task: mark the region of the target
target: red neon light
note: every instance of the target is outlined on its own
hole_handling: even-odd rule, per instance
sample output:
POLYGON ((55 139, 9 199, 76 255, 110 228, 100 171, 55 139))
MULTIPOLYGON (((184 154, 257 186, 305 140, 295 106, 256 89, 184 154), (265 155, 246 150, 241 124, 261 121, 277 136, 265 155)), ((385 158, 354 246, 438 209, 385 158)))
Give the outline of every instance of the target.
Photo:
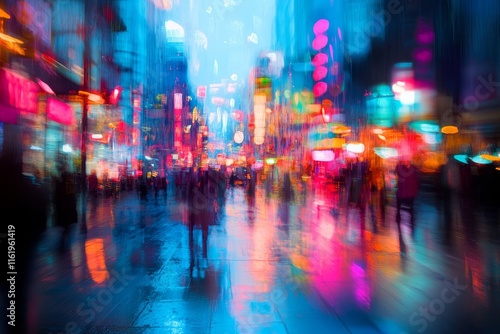
MULTIPOLYGON (((117 104, 119 100, 122 91, 121 87, 117 86, 112 92, 109 99, 110 104, 117 104)), ((136 106, 136 99, 134 99, 134 109, 136 106)))
POLYGON ((74 112, 72 107, 66 103, 53 98, 48 98, 47 103, 47 118, 54 121, 62 124, 69 125, 73 124, 74 118, 74 112))
POLYGON ((12 71, 5 69, 0 69, 0 103, 9 106, 29 112, 33 113, 37 113, 37 95, 40 88, 37 84, 12 71))

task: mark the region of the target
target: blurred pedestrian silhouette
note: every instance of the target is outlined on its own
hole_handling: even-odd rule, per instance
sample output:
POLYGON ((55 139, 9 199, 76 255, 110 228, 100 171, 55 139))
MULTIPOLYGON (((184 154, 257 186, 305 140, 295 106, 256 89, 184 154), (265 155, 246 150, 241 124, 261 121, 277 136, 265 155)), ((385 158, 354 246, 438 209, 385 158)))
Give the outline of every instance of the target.
POLYGON ((54 216, 56 225, 63 228, 60 246, 60 250, 64 250, 68 247, 69 239, 70 226, 78 221, 76 197, 76 181, 74 175, 68 171, 64 164, 59 167, 59 175, 55 177, 54 196, 54 216))
POLYGON ((369 190, 368 195, 368 203, 372 224, 374 228, 374 232, 377 228, 378 216, 380 214, 381 221, 383 222, 385 217, 385 188, 384 175, 382 170, 375 168, 369 172, 369 179, 368 186, 369 190))
POLYGON ((368 168, 366 161, 362 158, 355 157, 348 165, 346 173, 346 183, 347 207, 346 205, 347 213, 347 217, 349 217, 349 209, 353 204, 359 211, 359 220, 363 225, 365 221, 367 189, 367 180, 366 175, 368 168))
POLYGON ((188 217, 189 239, 189 246, 191 251, 193 251, 195 246, 194 233, 195 228, 198 227, 202 230, 202 255, 205 260, 207 259, 208 247, 208 235, 209 225, 213 222, 215 214, 214 201, 209 194, 209 185, 208 172, 205 171, 196 173, 192 170, 189 176, 188 193, 187 199, 188 203, 188 217))
POLYGON ((282 193, 282 197, 284 201, 288 202, 292 200, 293 198, 293 190, 291 182, 290 174, 289 172, 285 172, 284 175, 282 193))
POLYGON ((92 170, 88 177, 88 181, 89 197, 91 205, 91 213, 95 213, 97 209, 98 188, 98 180, 97 175, 95 170, 92 170))
POLYGON ((412 164, 408 158, 403 158, 396 167, 397 188, 396 195, 396 220, 398 224, 401 222, 401 209, 404 208, 410 213, 410 219, 413 226, 414 221, 414 201, 418 191, 419 185, 419 177, 417 168, 412 164))
POLYGON ((257 176, 255 170, 251 169, 250 169, 247 174, 247 179, 248 183, 247 188, 247 195, 252 197, 255 196, 256 186, 257 180, 257 176))
POLYGON ((148 188, 146 180, 144 176, 142 176, 139 181, 139 188, 138 190, 141 201, 147 202, 148 200, 148 188))

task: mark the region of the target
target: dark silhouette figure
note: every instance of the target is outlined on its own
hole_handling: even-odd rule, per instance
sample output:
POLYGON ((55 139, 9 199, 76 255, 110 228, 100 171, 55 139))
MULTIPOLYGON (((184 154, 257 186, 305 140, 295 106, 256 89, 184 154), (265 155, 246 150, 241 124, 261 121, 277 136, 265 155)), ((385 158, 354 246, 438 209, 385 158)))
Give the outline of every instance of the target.
POLYGON ((98 188, 98 179, 95 170, 91 172, 91 173, 88 177, 88 181, 89 197, 91 205, 91 210, 94 215, 97 209, 98 188))
POLYGON ((256 186, 257 181, 257 177, 256 173, 252 168, 249 173, 248 173, 250 177, 248 180, 247 192, 248 196, 252 197, 255 196, 256 186))
POLYGON ((414 201, 418 191, 419 185, 419 177, 417 168, 407 160, 401 160, 396 167, 397 188, 396 195, 396 220, 399 224, 401 221, 401 210, 403 207, 410 212, 412 226, 414 222, 414 201))
POLYGON ((61 240, 60 249, 65 250, 68 245, 70 226, 78 221, 76 194, 76 181, 74 175, 68 172, 64 166, 61 169, 60 175, 56 177, 54 190, 54 216, 56 225, 62 227, 63 231, 61 240))
POLYGON ((284 175, 282 194, 283 200, 287 202, 291 201, 293 198, 293 190, 291 182, 291 180, 289 172, 286 172, 284 175))
POLYGON ((202 250, 203 258, 206 259, 208 254, 208 234, 209 226, 212 222, 215 216, 213 199, 210 198, 209 193, 209 184, 208 173, 202 172, 197 175, 195 173, 191 172, 189 180, 187 201, 188 207, 189 242, 190 250, 193 251, 195 246, 194 241, 194 233, 195 227, 201 228, 202 234, 202 250))
POLYGON ((348 196, 348 204, 355 204, 363 213, 365 209, 365 193, 367 165, 365 161, 357 159, 349 165, 347 170, 348 196))
POLYGON ((147 202, 148 198, 148 187, 146 181, 144 177, 141 177, 139 183, 139 193, 141 201, 147 202))

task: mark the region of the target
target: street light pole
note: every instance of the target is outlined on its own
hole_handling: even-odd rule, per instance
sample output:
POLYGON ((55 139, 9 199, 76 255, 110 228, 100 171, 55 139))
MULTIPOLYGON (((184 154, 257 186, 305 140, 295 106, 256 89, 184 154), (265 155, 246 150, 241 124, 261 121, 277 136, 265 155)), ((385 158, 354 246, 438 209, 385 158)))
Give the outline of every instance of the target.
MULTIPOLYGON (((89 94, 79 94, 83 97, 81 132, 81 233, 87 233, 86 218, 86 205, 87 183, 87 172, 86 168, 87 152, 88 122, 89 94)), ((90 73, 91 63, 90 59, 91 55, 90 48, 90 35, 89 31, 88 20, 91 16, 89 12, 91 9, 89 4, 85 1, 83 29, 84 33, 84 43, 83 66, 83 89, 86 93, 90 91, 90 73)))

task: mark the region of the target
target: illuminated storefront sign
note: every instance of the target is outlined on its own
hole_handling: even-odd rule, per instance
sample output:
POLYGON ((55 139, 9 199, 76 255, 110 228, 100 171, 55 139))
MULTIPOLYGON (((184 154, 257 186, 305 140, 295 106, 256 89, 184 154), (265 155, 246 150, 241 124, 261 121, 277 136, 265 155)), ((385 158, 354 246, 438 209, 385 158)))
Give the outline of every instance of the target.
POLYGON ((182 100, 182 93, 174 93, 174 109, 182 109, 183 105, 182 100))
POLYGON ((62 124, 69 125, 73 124, 74 120, 74 111, 72 107, 66 103, 53 98, 48 98, 47 103, 47 118, 54 121, 62 124))
POLYGON ((265 111, 266 107, 264 103, 265 103, 265 96, 261 95, 255 95, 254 98, 254 144, 258 145, 262 145, 264 143, 266 122, 265 119, 265 111))
POLYGON ((315 161, 326 162, 333 161, 334 159, 334 152, 330 150, 314 150, 316 151, 312 151, 312 159, 315 161))
POLYGON ((183 105, 182 98, 182 93, 174 93, 174 147, 178 149, 182 148, 182 109, 183 105))
POLYGON ((14 72, 7 69, 0 69, 0 103, 12 107, 33 113, 37 113, 37 95, 40 88, 36 83, 14 72))

